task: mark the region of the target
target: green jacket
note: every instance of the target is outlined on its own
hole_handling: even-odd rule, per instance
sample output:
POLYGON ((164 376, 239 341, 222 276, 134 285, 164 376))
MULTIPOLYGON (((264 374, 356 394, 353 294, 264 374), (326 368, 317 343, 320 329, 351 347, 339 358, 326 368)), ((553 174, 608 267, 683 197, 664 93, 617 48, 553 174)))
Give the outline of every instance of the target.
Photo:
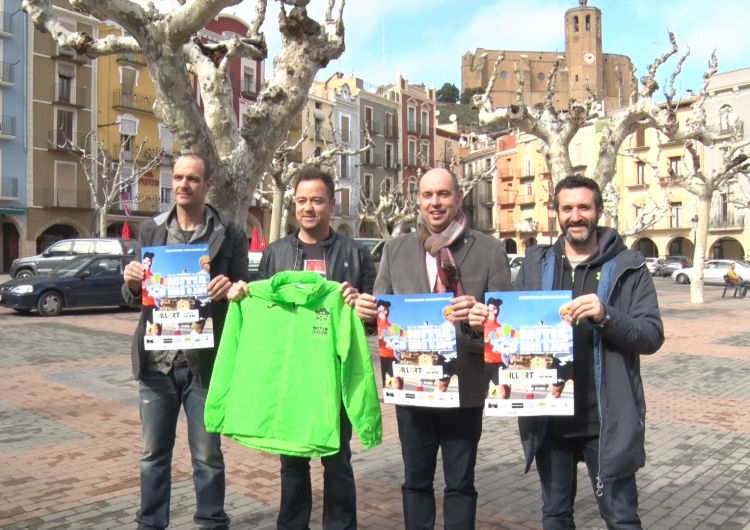
POLYGON ((345 304, 339 290, 340 283, 324 280, 317 272, 290 272, 277 273, 269 280, 252 282, 249 286, 250 296, 237 303, 232 303, 228 313, 206 401, 205 421, 208 432, 219 432, 246 446, 268 452, 296 456, 317 457, 335 454, 340 450, 340 414, 342 401, 354 428, 366 450, 382 443, 382 421, 379 399, 368 345, 362 324, 351 307, 345 304))

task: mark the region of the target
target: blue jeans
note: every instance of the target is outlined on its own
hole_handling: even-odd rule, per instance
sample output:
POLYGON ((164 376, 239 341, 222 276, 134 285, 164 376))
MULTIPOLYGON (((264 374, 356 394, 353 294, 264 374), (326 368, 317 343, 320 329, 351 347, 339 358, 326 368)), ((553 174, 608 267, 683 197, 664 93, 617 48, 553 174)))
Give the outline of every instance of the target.
MULTIPOLYGON (((575 530, 574 515, 574 505, 577 487, 577 463, 583 458, 587 467, 592 486, 596 492, 596 478, 598 473, 599 437, 564 438, 547 435, 535 458, 537 470, 541 481, 543 508, 543 530, 575 530)), ((642 526, 637 512, 638 506, 638 494, 634 474, 603 485, 601 496, 596 496, 600 514, 610 530, 641 530, 642 526)))
POLYGON ((474 474, 478 445, 482 430, 483 408, 442 409, 396 406, 396 415, 405 469, 405 479, 402 490, 405 530, 433 530, 435 525, 436 507, 433 482, 437 463, 437 451, 441 449, 445 484, 443 509, 445 530, 473 530, 475 526, 477 494, 474 484, 474 474))
POLYGON ((136 516, 139 530, 164 529, 169 525, 171 486, 171 467, 178 418, 181 406, 185 409, 188 425, 188 439, 194 472, 193 477, 198 507, 193 521, 204 529, 223 530, 228 529, 229 519, 224 509, 225 483, 224 461, 220 446, 220 435, 207 433, 204 421, 204 411, 207 389, 199 387, 197 380, 187 366, 173 368, 167 376, 159 372, 145 371, 141 373, 139 384, 140 412, 143 432, 144 450, 140 461, 141 479, 141 506, 136 516))
MULTIPOLYGON (((321 458, 324 471, 323 526, 324 530, 357 530, 356 493, 354 475, 351 463, 351 454, 350 443, 352 435, 352 425, 342 405, 340 425, 340 450, 337 454, 321 458)), ((309 530, 309 526, 313 502, 309 458, 281 455, 281 501, 277 524, 277 530, 309 530)))

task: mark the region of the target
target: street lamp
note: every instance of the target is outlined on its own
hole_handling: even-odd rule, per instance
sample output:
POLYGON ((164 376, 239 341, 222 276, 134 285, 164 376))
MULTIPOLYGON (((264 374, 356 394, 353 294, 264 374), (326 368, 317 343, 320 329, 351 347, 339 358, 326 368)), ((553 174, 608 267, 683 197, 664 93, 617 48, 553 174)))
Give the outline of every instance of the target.
POLYGON ((697 237, 697 226, 699 219, 698 215, 696 213, 691 220, 692 226, 693 232, 694 230, 694 236, 693 240, 695 246, 696 243, 697 237))
POLYGON ((550 246, 554 242, 552 241, 553 237, 553 224, 555 217, 555 213, 554 208, 551 199, 548 204, 548 220, 549 240, 550 246))

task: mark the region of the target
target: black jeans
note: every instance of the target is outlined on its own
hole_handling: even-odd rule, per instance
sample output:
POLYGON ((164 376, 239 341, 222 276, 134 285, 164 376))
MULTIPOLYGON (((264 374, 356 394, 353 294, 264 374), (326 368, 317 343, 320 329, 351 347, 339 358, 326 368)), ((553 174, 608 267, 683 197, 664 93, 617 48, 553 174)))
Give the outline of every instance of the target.
MULTIPOLYGON (((575 501, 577 486, 577 463, 583 458, 587 466, 592 486, 596 492, 596 478, 598 471, 599 437, 562 438, 547 435, 535 457, 536 465, 541 481, 543 508, 543 530, 564 530, 575 529, 573 505, 575 501)), ((637 512, 638 497, 634 474, 603 485, 601 496, 596 497, 600 513, 610 530, 640 530, 642 526, 637 512)))
MULTIPOLYGON (((323 526, 324 530, 357 530, 356 508, 356 493, 353 469, 351 465, 351 454, 350 443, 352 435, 352 425, 342 405, 340 425, 340 450, 337 454, 321 458, 324 472, 323 526)), ((309 530, 309 526, 313 502, 310 468, 310 458, 281 455, 281 501, 277 524, 277 530, 309 530)))
POLYGON ((435 524, 436 506, 433 484, 437 461, 437 451, 441 448, 445 483, 443 513, 445 530, 474 530, 478 495, 474 486, 474 470, 482 427, 483 408, 467 408, 443 409, 396 406, 396 415, 405 469, 405 479, 402 490, 405 530, 432 530, 435 524))

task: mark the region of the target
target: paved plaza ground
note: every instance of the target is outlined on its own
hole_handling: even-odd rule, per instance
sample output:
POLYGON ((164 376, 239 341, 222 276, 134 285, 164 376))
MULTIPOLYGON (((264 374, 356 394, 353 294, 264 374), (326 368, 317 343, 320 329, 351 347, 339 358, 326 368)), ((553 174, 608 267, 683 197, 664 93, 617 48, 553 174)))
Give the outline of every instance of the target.
MULTIPOLYGON (((115 310, 75 312, 56 318, 27 317, 0 308, 0 529, 131 529, 139 501, 138 463, 141 447, 137 386, 131 376, 129 348, 138 313, 115 310)), ((706 288, 706 303, 700 306, 689 304, 689 286, 677 286, 668 279, 656 279, 667 339, 660 353, 641 359, 647 402, 647 465, 638 475, 642 519, 646 529, 750 529, 750 300, 721 299, 722 288, 706 288)), ((476 472, 479 504, 477 528, 507 530, 540 529, 541 503, 536 473, 524 475, 522 454, 515 420, 485 419, 476 472)), ((353 442, 353 462, 357 480, 359 529, 402 529, 401 500, 402 465, 393 406, 383 405, 385 428, 384 444, 370 451, 363 451, 358 441, 353 442)), ((279 495, 279 457, 248 450, 226 439, 224 445, 227 467, 227 509, 234 529, 274 529, 279 495)), ((185 422, 180 422, 173 471, 172 529, 196 528, 191 519, 195 506, 185 422)), ((589 483, 581 464, 575 517, 579 528, 603 529, 589 483)), ((321 529, 322 473, 319 463, 313 463, 315 530, 321 529)), ((437 471, 436 490, 442 495, 442 471, 437 471)))

